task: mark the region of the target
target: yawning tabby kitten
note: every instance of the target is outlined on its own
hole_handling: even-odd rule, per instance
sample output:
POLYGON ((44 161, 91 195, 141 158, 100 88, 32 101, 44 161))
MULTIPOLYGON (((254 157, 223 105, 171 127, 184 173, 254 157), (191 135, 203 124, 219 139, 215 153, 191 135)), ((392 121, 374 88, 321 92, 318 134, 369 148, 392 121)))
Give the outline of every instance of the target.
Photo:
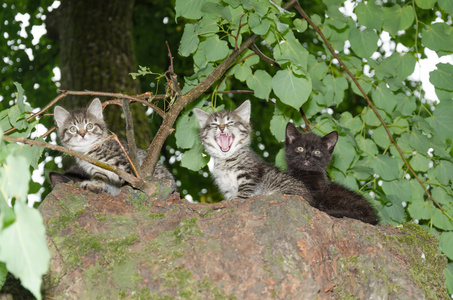
MULTIPOLYGON (((96 98, 91 103, 88 108, 79 109, 69 112, 60 106, 56 106, 54 112, 54 116, 58 129, 58 135, 62 144, 66 147, 105 163, 115 166, 130 173, 130 165, 123 151, 120 146, 109 134, 102 113, 102 105, 100 100, 96 98)), ((120 187, 124 182, 119 176, 114 173, 91 164, 83 160, 76 158, 77 166, 92 180, 86 180, 81 183, 81 187, 85 188, 97 193, 103 190, 113 195, 118 195, 120 192, 120 187)), ((170 179, 174 182, 172 174, 159 163, 156 166, 153 176, 159 179, 170 179)), ((142 149, 137 149, 137 153, 139 164, 142 164, 146 155, 146 151, 142 149)), ((124 148, 128 150, 127 143, 121 141, 124 148)))
POLYGON ((251 127, 249 122, 251 110, 250 101, 247 100, 234 111, 221 111, 211 114, 195 107, 194 112, 201 126, 200 136, 206 150, 213 160, 214 164, 212 173, 219 188, 227 200, 238 198, 245 199, 257 195, 268 195, 276 193, 301 195, 307 202, 312 203, 312 197, 303 183, 282 172, 277 168, 262 161, 249 147, 251 135, 251 127))
POLYGON ((285 151, 287 166, 287 172, 304 183, 311 190, 315 203, 315 207, 334 217, 347 217, 357 219, 374 225, 378 223, 378 219, 374 210, 367 200, 357 193, 352 191, 337 183, 328 181, 325 175, 327 167, 338 138, 338 133, 334 131, 322 137, 312 133, 300 133, 292 123, 288 123, 286 129, 286 146, 285 151))

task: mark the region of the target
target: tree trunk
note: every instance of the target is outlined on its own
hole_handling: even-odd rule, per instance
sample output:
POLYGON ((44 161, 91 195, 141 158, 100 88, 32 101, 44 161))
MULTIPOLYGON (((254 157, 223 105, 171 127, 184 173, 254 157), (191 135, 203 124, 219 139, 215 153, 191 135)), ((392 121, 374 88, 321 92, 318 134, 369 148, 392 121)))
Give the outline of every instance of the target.
POLYGON ((161 192, 149 198, 142 193, 125 186, 118 197, 82 191, 72 184, 59 184, 39 207, 46 225, 48 241, 52 256, 50 270, 45 277, 44 295, 45 299, 117 299, 121 298, 144 299, 393 299, 448 299, 443 271, 446 265, 446 258, 438 252, 438 241, 415 224, 398 228, 387 226, 373 226, 356 220, 332 218, 307 204, 302 197, 274 195, 243 200, 224 201, 214 204, 190 203, 175 194, 167 196, 170 190, 163 186, 161 192))
MULTIPOLYGON (((61 90, 87 90, 123 93, 133 95, 139 93, 139 83, 128 74, 137 70, 136 66, 132 30, 132 15, 135 1, 111 0, 81 0, 75 1, 63 0, 60 7, 49 15, 46 24, 49 37, 60 42, 60 51, 61 90)), ((131 106, 137 130, 136 140, 145 149, 149 144, 151 136, 144 106, 135 104, 131 106)), ((125 128, 124 122, 119 122, 122 108, 110 106, 103 113, 111 130, 124 138, 125 128)), ((95 97, 67 96, 61 104, 69 108, 84 107, 95 97)))

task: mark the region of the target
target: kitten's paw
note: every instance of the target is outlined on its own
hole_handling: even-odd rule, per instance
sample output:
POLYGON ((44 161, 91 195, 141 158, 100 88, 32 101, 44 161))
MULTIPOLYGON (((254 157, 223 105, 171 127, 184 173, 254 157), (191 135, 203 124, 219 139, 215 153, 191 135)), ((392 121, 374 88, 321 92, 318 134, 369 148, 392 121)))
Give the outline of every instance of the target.
POLYGON ((103 185, 97 182, 89 181, 84 181, 80 184, 81 188, 89 190, 92 192, 97 193, 99 193, 103 191, 103 185))

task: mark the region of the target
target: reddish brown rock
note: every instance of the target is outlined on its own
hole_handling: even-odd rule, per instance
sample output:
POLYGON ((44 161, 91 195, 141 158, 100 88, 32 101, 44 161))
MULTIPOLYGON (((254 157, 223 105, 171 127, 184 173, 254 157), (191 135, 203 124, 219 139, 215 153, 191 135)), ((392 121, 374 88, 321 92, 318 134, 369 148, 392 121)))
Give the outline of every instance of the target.
POLYGON ((150 197, 126 187, 119 196, 113 197, 105 193, 97 195, 68 184, 57 185, 40 206, 47 227, 48 241, 52 254, 51 269, 45 279, 45 298, 50 299, 62 298, 85 299, 116 299, 123 298, 140 299, 159 298, 206 299, 433 299, 448 298, 444 284, 445 258, 438 252, 436 239, 414 225, 395 228, 388 226, 374 226, 350 219, 335 219, 311 207, 301 197, 277 195, 209 204, 190 203, 175 194, 165 197, 150 197))

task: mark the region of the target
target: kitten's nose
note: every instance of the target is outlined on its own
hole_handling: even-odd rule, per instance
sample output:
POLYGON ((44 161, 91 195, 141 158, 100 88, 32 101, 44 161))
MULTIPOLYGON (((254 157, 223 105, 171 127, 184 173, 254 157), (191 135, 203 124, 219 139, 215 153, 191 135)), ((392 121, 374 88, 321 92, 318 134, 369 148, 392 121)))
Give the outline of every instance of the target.
POLYGON ((86 134, 87 132, 84 130, 79 130, 79 135, 83 138, 86 134))
POLYGON ((219 128, 221 131, 222 132, 223 132, 225 128, 225 124, 221 124, 220 123, 219 128))

